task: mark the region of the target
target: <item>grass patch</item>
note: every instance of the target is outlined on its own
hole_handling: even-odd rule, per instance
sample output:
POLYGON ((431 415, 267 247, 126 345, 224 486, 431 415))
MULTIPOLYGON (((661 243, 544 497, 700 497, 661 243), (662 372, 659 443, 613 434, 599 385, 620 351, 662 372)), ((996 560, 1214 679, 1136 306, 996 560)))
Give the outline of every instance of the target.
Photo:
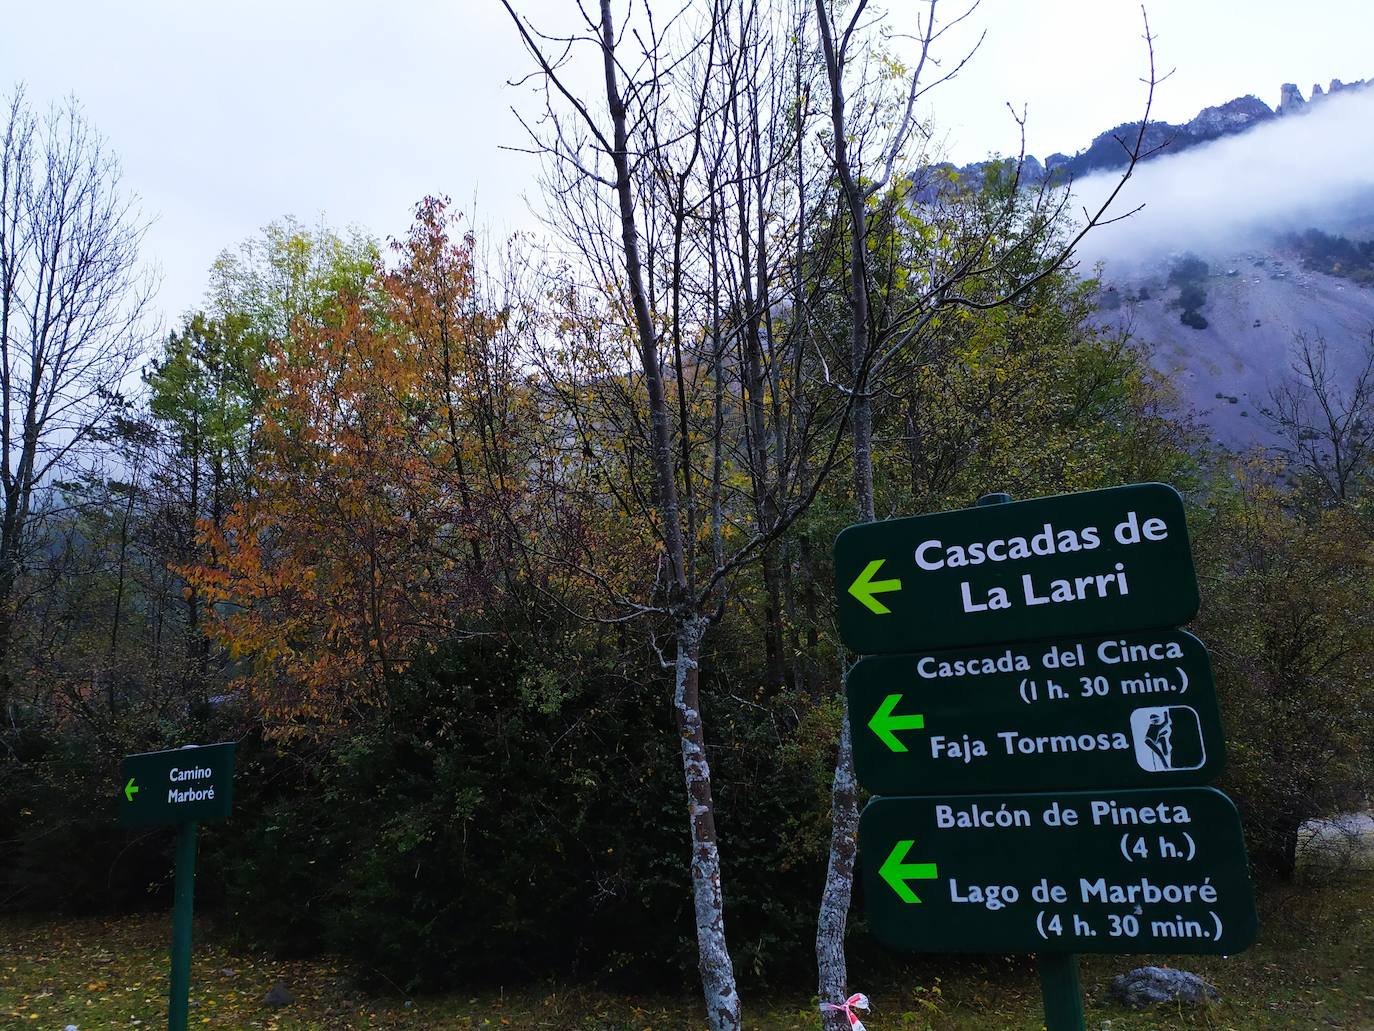
MULTIPOLYGON (((1256 947, 1239 957, 1085 957, 1081 968, 1090 1028, 1117 1031, 1245 1030, 1271 1028, 1365 1031, 1374 1026, 1374 871, 1330 875, 1326 883, 1272 891, 1263 899, 1261 940, 1256 947), (1188 968, 1214 982, 1223 994, 1222 1004, 1203 1010, 1158 1009, 1140 1014, 1121 1009, 1105 998, 1110 976, 1145 962, 1188 968)), ((328 960, 286 961, 237 952, 202 936, 195 944, 190 1025, 206 1029, 433 1029, 500 1028, 617 1031, 698 1031, 705 1027, 691 977, 679 998, 637 997, 572 988, 527 986, 412 1000, 364 996, 343 972, 328 960), (296 1001, 277 1010, 264 1005, 263 996, 279 981, 288 986, 296 1001)), ((164 1026, 169 918, 137 917, 105 920, 0 923, 0 1028, 57 1031, 72 1023, 82 1031, 164 1026)), ((1042 1028, 1033 963, 1024 958, 955 959, 923 956, 874 980, 855 979, 875 1002, 867 1024, 872 1031, 1038 1031, 1042 1028)), ((751 1031, 785 1031, 816 1026, 814 1002, 799 991, 767 998, 746 995, 745 1027, 751 1031)))

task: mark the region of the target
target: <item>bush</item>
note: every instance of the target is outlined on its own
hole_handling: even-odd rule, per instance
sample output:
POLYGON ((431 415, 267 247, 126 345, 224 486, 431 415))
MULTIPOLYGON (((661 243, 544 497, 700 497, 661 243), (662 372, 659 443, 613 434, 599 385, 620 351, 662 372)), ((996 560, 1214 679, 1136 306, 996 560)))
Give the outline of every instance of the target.
MULTIPOLYGON (((263 758, 240 784, 242 809, 210 864, 222 872, 229 925, 244 943, 288 953, 330 950, 343 956, 363 980, 410 992, 498 978, 504 983, 550 975, 674 984, 697 963, 680 758, 667 702, 668 681, 648 655, 637 665, 568 648, 566 668, 558 673, 539 667, 534 648, 479 639, 456 646, 416 665, 393 689, 385 715, 324 746, 296 746, 291 759, 263 758)), ((732 942, 743 974, 775 979, 806 968, 824 856, 791 854, 785 828, 801 814, 817 818, 825 787, 800 767, 779 761, 775 725, 705 687, 717 739, 731 742, 716 761, 718 811, 732 942)))
POLYGON ((125 755, 188 743, 230 739, 237 736, 231 712, 164 714, 158 723, 132 709, 119 709, 98 732, 82 721, 49 722, 28 711, 19 713, 17 736, 6 741, 15 760, 0 765, 0 912, 33 912, 87 915, 168 905, 171 881, 173 832, 171 828, 122 830, 116 822, 119 760, 125 755))
POLYGON ((1369 681, 1374 672, 1374 623, 1369 604, 1370 571, 1365 531, 1351 512, 1336 510, 1299 516, 1290 497, 1274 488, 1267 470, 1240 470, 1236 494, 1219 493, 1208 502, 1215 513, 1197 536, 1200 572, 1210 587, 1199 621, 1200 637, 1212 647, 1228 744, 1228 766, 1222 783, 1234 796, 1244 819, 1250 857, 1261 877, 1287 879, 1295 874, 1298 831, 1304 821, 1360 808, 1374 784, 1374 714, 1368 706, 1369 681))
POLYGON ((1179 306, 1187 311, 1200 309, 1206 302, 1206 291, 1196 283, 1190 283, 1181 288, 1178 300, 1179 306))
POLYGON ((1180 322, 1184 325, 1199 330, 1205 329, 1209 324, 1205 317, 1196 309, 1189 308, 1181 312, 1180 317, 1180 322))
POLYGON ((1200 312, 1206 301, 1206 290, 1203 284, 1209 270, 1207 263, 1194 255, 1188 254, 1173 264, 1168 277, 1169 283, 1179 287, 1177 304, 1181 309, 1180 322, 1195 329, 1205 329, 1209 323, 1200 312))
POLYGON ((1207 262, 1190 252, 1172 264, 1168 277, 1169 284, 1181 287, 1191 284, 1195 284, 1206 278, 1209 272, 1209 266, 1207 262))

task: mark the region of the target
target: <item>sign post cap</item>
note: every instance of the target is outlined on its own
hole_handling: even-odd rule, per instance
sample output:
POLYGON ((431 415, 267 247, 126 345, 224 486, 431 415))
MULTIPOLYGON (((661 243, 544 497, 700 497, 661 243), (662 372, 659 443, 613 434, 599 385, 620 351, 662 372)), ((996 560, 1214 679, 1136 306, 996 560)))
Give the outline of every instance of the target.
POLYGON ((1013 499, 1009 493, 1002 492, 986 493, 979 497, 975 503, 975 507, 985 507, 993 505, 1012 503, 1013 499))

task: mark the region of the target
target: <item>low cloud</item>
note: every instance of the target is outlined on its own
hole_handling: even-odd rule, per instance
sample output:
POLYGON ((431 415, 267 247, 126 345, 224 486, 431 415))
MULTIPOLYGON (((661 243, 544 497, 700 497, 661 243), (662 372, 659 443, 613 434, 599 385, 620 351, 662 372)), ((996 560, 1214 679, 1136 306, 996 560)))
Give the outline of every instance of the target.
MULTIPOLYGON (((1119 272, 1185 249, 1218 254, 1263 244, 1277 233, 1315 226, 1330 232, 1369 232, 1374 222, 1374 88, 1331 95, 1296 115, 1274 119, 1248 131, 1170 156, 1166 154, 1139 165, 1114 206, 1116 215, 1143 204, 1145 208, 1128 219, 1090 232, 1076 254, 1084 269, 1100 261, 1119 272)), ((1094 210, 1120 177, 1103 174, 1087 177, 1075 185, 1075 207, 1094 210)))

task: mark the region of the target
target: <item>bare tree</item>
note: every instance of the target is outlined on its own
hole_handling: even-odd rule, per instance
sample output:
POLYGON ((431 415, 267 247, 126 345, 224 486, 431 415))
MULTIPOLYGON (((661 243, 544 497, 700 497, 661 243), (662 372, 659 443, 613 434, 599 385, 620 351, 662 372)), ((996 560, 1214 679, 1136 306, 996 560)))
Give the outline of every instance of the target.
POLYGON ((9 714, 18 585, 55 477, 92 456, 111 415, 122 405, 122 385, 146 343, 143 325, 154 282, 138 266, 138 249, 145 226, 122 189, 119 164, 73 100, 39 117, 32 112, 20 88, 9 99, 0 147, 0 490, 4 495, 0 520, 0 713, 9 714))
MULTIPOLYGON (((663 69, 657 65, 668 56, 658 47, 657 28, 650 22, 637 78, 626 71, 623 18, 618 25, 610 0, 603 0, 595 17, 579 4, 584 22, 582 34, 561 39, 542 36, 503 1, 550 92, 559 96, 564 104, 548 103, 546 115, 552 125, 542 144, 561 168, 571 167, 575 183, 603 186, 613 199, 619 224, 619 260, 609 239, 594 231, 584 233, 581 249, 588 260, 624 271, 614 279, 622 284, 646 395, 654 508, 659 529, 665 598, 673 633, 674 716, 680 738, 692 847, 691 869, 700 969, 710 1025, 713 1031, 735 1031, 740 1025, 740 1002, 726 938, 715 811, 699 689, 699 657, 708 619, 701 608, 692 552, 696 537, 683 522, 694 512, 690 502, 684 510, 681 493, 693 490, 690 478, 680 486, 673 439, 674 412, 667 393, 662 345, 665 338, 652 306, 642 250, 642 211, 637 207, 636 184, 652 171, 641 150, 631 151, 631 135, 662 103, 663 69), (607 118, 600 118, 565 82, 565 62, 573 47, 589 44, 600 53, 607 118), (570 130, 559 121, 558 106, 573 110, 576 125, 570 130), (591 135, 591 147, 569 138, 569 131, 591 135), (546 56, 545 46, 561 47, 561 56, 546 56), (609 175, 593 164, 598 159, 610 165, 609 175)), ((684 163, 693 167, 700 158, 700 133, 694 132, 684 163)), ((699 50, 702 36, 688 45, 699 50)))
MULTIPOLYGON (((931 3, 917 42, 922 55, 894 103, 890 77, 861 57, 877 30, 862 1, 839 33, 828 4, 815 0, 816 30, 801 3, 787 12, 779 31, 764 24, 777 10, 755 0, 697 0, 658 20, 650 4, 632 3, 618 17, 604 0, 595 14, 579 3, 582 24, 572 34, 543 35, 504 2, 535 63, 544 109, 529 129, 534 151, 548 159, 552 221, 587 269, 592 289, 606 292, 601 363, 564 394, 561 418, 575 428, 588 462, 605 461, 597 445, 614 425, 627 440, 615 503, 653 531, 659 550, 653 603, 632 599, 615 582, 598 578, 625 619, 655 613, 674 629, 675 702, 690 809, 699 954, 709 1019, 716 1030, 738 1027, 739 1005, 725 934, 717 841, 699 692, 701 641, 725 602, 727 584, 747 563, 762 562, 765 610, 773 620, 788 591, 771 547, 810 502, 832 466, 851 414, 858 517, 873 519, 870 397, 878 376, 909 361, 938 312, 954 305, 988 309, 1020 297, 1068 258, 1058 228, 1069 194, 1040 183, 1028 220, 1018 177, 1004 212, 928 254, 892 254, 886 266, 923 261, 900 291, 877 279, 870 250, 897 239, 898 207, 913 203, 908 142, 919 131, 915 106, 929 89, 956 74, 962 62, 931 83, 923 80, 928 55, 950 26, 936 26, 931 3), (843 278, 850 340, 840 376, 831 376, 826 351, 827 299, 838 241, 849 243, 843 278), (585 50, 598 57, 604 96, 593 101, 575 86, 575 58, 585 50), (830 82, 830 129, 825 139, 814 132, 811 100, 816 69, 830 82), (632 370, 617 355, 625 338, 634 342, 632 370), (880 211, 881 240, 870 232, 869 207, 880 211), (591 417, 587 398, 608 398, 591 417)), ((852 880, 857 799, 845 726, 835 781, 835 828, 817 948, 824 999, 844 998, 843 936, 852 880)), ((1144 130, 1122 146, 1135 166, 1144 130)), ((778 635, 765 626, 767 651, 781 651, 778 635)), ((1102 222, 1106 205, 1085 217, 1089 227, 1102 222)))
POLYGON ((1374 461, 1374 329, 1370 330, 1361 365, 1343 388, 1329 366, 1327 341, 1319 333, 1314 340, 1301 333, 1296 336, 1292 367, 1293 377, 1271 392, 1271 405, 1260 409, 1284 443, 1279 447, 1289 462, 1316 486, 1321 504, 1339 506, 1350 502, 1366 483, 1374 461))
MULTIPOLYGON (((650 617, 671 627, 674 701, 689 809, 699 961, 709 1021, 714 1031, 735 1031, 740 1025, 740 1003, 725 933, 723 892, 700 685, 702 638, 724 609, 734 577, 752 563, 762 565, 768 678, 782 680, 782 572, 773 546, 811 502, 838 455, 848 398, 816 402, 818 375, 801 371, 805 300, 798 270, 805 215, 817 163, 800 157, 809 122, 794 93, 811 77, 797 62, 810 56, 793 44, 800 4, 785 12, 759 0, 699 0, 659 23, 649 6, 634 4, 618 18, 606 0, 571 36, 545 36, 507 7, 537 67, 544 103, 540 126, 530 126, 535 151, 547 158, 553 226, 570 244, 593 292, 604 296, 592 369, 546 368, 546 387, 558 393, 558 421, 574 429, 581 463, 616 467, 614 475, 597 475, 610 503, 652 533, 658 553, 653 585, 637 584, 638 597, 587 568, 625 619, 650 617), (605 96, 593 102, 574 90, 570 60, 580 51, 596 52, 605 96), (804 299, 784 314, 782 296, 804 299)), ((588 348, 570 349, 583 361, 588 348)))

